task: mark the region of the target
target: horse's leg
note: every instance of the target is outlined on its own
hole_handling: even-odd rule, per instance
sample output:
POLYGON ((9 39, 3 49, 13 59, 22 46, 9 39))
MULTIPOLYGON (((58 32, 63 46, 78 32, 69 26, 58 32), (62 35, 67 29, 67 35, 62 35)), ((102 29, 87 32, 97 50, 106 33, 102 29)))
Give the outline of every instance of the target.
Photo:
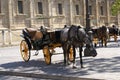
POLYGON ((70 64, 69 57, 71 45, 68 44, 67 47, 67 53, 66 51, 67 55, 66 53, 67 58, 66 61, 68 65, 70 64))
POLYGON ((107 39, 104 39, 104 42, 106 48, 107 46, 107 39))
POLYGON ((101 40, 101 39, 99 39, 99 46, 100 48, 101 40))
POLYGON ((79 52, 80 60, 81 68, 83 68, 83 64, 82 57, 82 50, 83 52, 82 46, 79 46, 79 52))
POLYGON ((107 47, 107 40, 105 40, 105 47, 107 47))
POLYGON ((64 45, 66 44, 62 45, 64 57, 64 65, 66 65, 66 45, 64 45))
POLYGON ((104 40, 102 38, 101 42, 103 48, 103 46, 104 40))
POLYGON ((68 65, 69 55, 69 47, 70 45, 66 43, 65 42, 63 46, 64 56, 64 64, 67 65, 68 65))
POLYGON ((76 53, 75 46, 73 44, 73 68, 76 68, 75 63, 76 53))

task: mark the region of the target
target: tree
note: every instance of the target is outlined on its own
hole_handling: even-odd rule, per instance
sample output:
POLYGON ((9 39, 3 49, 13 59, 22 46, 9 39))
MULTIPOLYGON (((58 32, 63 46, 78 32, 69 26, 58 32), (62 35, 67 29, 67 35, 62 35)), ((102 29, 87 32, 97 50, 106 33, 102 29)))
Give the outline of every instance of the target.
POLYGON ((113 4, 111 9, 112 11, 112 15, 117 15, 119 13, 120 9, 120 0, 115 0, 114 4, 113 4))

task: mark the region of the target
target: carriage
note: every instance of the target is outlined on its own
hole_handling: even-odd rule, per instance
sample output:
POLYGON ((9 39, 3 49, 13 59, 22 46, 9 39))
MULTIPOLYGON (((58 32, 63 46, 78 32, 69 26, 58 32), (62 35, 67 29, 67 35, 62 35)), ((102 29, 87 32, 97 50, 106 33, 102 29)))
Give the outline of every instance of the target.
MULTIPOLYGON (((27 62, 28 62, 31 56, 31 50, 36 50, 35 54, 36 56, 39 52, 37 51, 41 50, 43 51, 44 57, 46 64, 51 64, 51 56, 52 56, 54 52, 54 48, 59 47, 63 46, 62 45, 60 41, 60 35, 61 29, 55 30, 53 30, 51 31, 46 28, 42 26, 38 29, 30 28, 26 28, 22 30, 22 34, 21 36, 23 39, 20 44, 20 49, 21 55, 24 61, 27 62)), ((73 61, 72 60, 73 58, 72 54, 73 56, 72 48, 70 49, 69 60, 73 61)), ((57 54, 56 52, 55 54, 57 54)))
POLYGON ((51 64, 51 56, 52 56, 54 52, 54 48, 58 47, 62 47, 64 56, 64 63, 65 65, 69 64, 68 61, 72 62, 73 64, 73 68, 75 68, 74 64, 75 64, 76 51, 75 50, 76 47, 79 47, 79 52, 81 68, 83 67, 82 57, 82 53, 84 44, 86 44, 86 48, 84 50, 84 56, 86 53, 86 56, 91 56, 95 57, 97 54, 96 50, 95 49, 92 44, 92 41, 88 35, 83 28, 81 28, 78 26, 72 25, 69 27, 68 27, 65 25, 63 29, 53 31, 49 31, 44 27, 41 26, 40 29, 26 28, 22 30, 22 34, 23 40, 21 41, 20 48, 21 53, 22 57, 25 62, 28 62, 30 58, 31 50, 36 50, 36 55, 37 55, 39 50, 43 50, 44 57, 46 64, 51 64))

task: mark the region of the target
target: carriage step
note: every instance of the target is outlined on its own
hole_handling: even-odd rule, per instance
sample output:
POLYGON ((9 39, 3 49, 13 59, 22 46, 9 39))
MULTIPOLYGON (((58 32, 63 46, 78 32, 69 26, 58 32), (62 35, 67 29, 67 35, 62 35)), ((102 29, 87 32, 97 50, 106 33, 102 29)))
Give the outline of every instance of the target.
POLYGON ((52 53, 52 55, 55 55, 62 54, 64 53, 52 53))
POLYGON ((38 52, 37 50, 33 56, 37 56, 39 54, 39 50, 38 52))

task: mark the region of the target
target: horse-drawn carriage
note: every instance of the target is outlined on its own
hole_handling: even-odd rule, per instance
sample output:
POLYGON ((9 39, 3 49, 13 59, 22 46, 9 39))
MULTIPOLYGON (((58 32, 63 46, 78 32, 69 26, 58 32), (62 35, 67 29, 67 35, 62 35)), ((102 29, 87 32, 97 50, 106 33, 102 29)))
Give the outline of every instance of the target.
POLYGON ((23 29, 22 34, 23 40, 21 41, 20 48, 21 53, 22 57, 23 58, 25 62, 29 61, 30 57, 30 51, 32 50, 36 50, 36 52, 39 50, 43 50, 44 57, 46 64, 51 64, 51 58, 53 51, 54 53, 54 48, 58 47, 62 47, 64 56, 64 63, 65 65, 68 64, 68 61, 72 61, 73 63, 73 68, 74 66, 76 54, 75 49, 77 47, 79 47, 79 52, 81 67, 83 67, 82 64, 82 51, 83 51, 82 47, 83 47, 85 43, 86 45, 86 49, 85 47, 84 54, 86 54, 94 57, 98 54, 97 53, 92 44, 92 42, 88 35, 87 34, 84 29, 83 29, 78 26, 77 26, 71 25, 73 26, 66 27, 66 26, 62 29, 54 31, 47 31, 47 29, 42 27, 40 29, 36 30, 38 29, 28 28, 23 29))
MULTIPOLYGON (((37 51, 42 50, 43 50, 44 57, 46 64, 51 64, 51 57, 54 52, 54 48, 59 47, 61 47, 60 36, 60 34, 61 30, 50 31, 45 28, 41 26, 40 29, 26 28, 22 30, 22 35, 20 35, 24 38, 23 39, 20 44, 20 47, 21 55, 24 61, 27 62, 29 61, 31 53, 31 50, 36 50, 35 56, 36 55, 40 52, 37 51)), ((70 58, 68 59, 72 60, 73 59, 72 54, 72 47, 70 50, 70 58)))

